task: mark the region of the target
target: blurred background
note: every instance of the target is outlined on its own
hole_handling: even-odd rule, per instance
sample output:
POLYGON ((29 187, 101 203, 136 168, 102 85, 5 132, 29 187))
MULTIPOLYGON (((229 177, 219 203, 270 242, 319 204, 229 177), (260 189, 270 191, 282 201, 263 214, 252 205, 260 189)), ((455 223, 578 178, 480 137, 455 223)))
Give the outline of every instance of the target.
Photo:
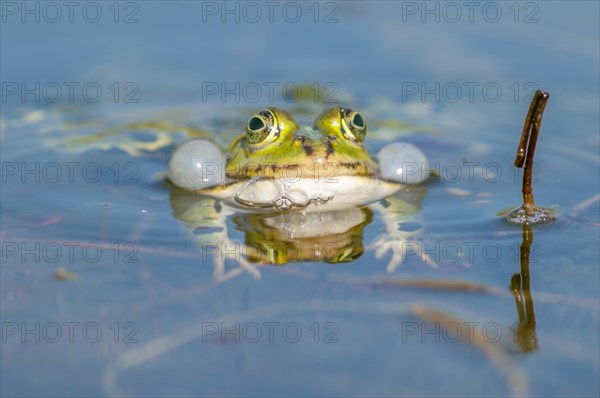
MULTIPOLYGON (((497 220, 497 212, 520 204, 520 181, 511 167, 524 116, 536 88, 551 92, 537 151, 537 202, 555 208, 563 218, 554 226, 535 229, 535 262, 531 263, 532 293, 536 303, 538 351, 527 354, 515 348, 510 357, 526 376, 531 396, 598 396, 600 308, 598 259, 600 115, 600 3, 587 1, 440 2, 436 1, 215 2, 161 1, 1 2, 0 46, 2 191, 1 198, 3 252, 1 287, 2 344, 1 391, 3 396, 194 395, 368 395, 503 396, 511 392, 501 371, 472 346, 407 337, 403 324, 416 321, 405 307, 418 301, 480 323, 495 322, 508 332, 521 315, 508 288, 512 275, 519 272, 518 246, 522 243, 521 229, 497 220), (107 127, 172 118, 196 128, 236 134, 255 110, 272 105, 294 108, 301 102, 320 103, 297 114, 300 121, 309 123, 325 102, 343 102, 360 109, 367 120, 395 119, 417 126, 406 139, 420 146, 432 162, 498 162, 504 173, 498 184, 463 176, 457 184, 431 185, 419 213, 431 242, 496 242, 505 254, 497 262, 484 258, 430 268, 414 259, 393 274, 400 277, 467 280, 495 287, 506 295, 474 296, 412 289, 385 290, 347 283, 347 279, 385 276, 385 262, 369 252, 352 264, 334 266, 308 262, 280 267, 265 267, 259 280, 247 274, 217 284, 169 206, 170 189, 157 181, 175 145, 136 159, 140 184, 122 185, 105 178, 99 183, 53 184, 10 172, 3 165, 41 162, 96 161, 108 175, 112 164, 131 162, 131 154, 116 150, 66 154, 48 148, 47 138, 91 135, 107 127), (197 337, 198 321, 299 323, 306 338, 296 345, 280 340, 254 344, 195 339, 184 345, 186 331, 197 337), (115 260, 109 245, 101 261, 53 261, 7 254, 7 249, 47 241, 136 242, 140 261, 132 265, 115 260), (103 339, 67 338, 64 322, 97 323, 103 339), (66 266, 80 277, 75 283, 54 281, 58 266, 66 266), (335 331, 336 344, 314 343, 314 323, 323 335, 335 331), (63 335, 51 343, 43 330, 53 322, 60 324, 63 335), (317 102, 304 92, 302 102, 296 94, 309 86, 320 94, 317 102), (179 343, 160 352, 164 335, 179 343), (274 311, 273 303, 290 305, 274 311)), ((365 234, 370 240, 384 231, 381 220, 376 220, 365 234)), ((379 148, 387 139, 375 133, 370 149, 379 148)))

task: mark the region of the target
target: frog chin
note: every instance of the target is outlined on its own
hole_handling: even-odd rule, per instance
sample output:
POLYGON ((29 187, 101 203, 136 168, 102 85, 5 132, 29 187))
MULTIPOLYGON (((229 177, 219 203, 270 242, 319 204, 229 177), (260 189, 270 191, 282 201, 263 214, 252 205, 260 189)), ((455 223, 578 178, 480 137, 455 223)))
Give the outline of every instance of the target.
POLYGON ((326 211, 343 209, 368 204, 384 198, 399 190, 403 185, 371 177, 357 176, 337 176, 331 179, 295 179, 256 177, 248 181, 231 183, 211 189, 198 192, 221 199, 235 206, 250 210, 271 211, 293 211, 297 210, 310 211, 326 211))

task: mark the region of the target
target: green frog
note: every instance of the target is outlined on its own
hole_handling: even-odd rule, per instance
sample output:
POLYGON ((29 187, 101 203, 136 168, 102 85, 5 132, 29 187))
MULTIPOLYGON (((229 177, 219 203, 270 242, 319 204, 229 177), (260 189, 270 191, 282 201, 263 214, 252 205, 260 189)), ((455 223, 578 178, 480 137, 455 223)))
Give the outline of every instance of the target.
MULTIPOLYGON (((380 235, 367 249, 374 249, 377 259, 393 252, 387 268, 391 272, 402 262, 408 252, 420 256, 422 261, 435 266, 421 251, 417 242, 422 228, 415 216, 426 191, 424 185, 412 186, 382 178, 380 165, 363 147, 368 127, 361 113, 344 107, 336 106, 326 110, 317 117, 312 126, 300 127, 290 114, 282 109, 270 108, 254 114, 246 123, 246 132, 233 140, 228 149, 221 167, 212 163, 209 174, 214 177, 216 168, 220 168, 219 178, 204 178, 208 187, 198 189, 197 180, 205 177, 207 166, 203 161, 203 153, 210 144, 201 140, 191 152, 181 149, 194 141, 185 144, 172 156, 169 175, 171 180, 182 189, 173 189, 171 203, 175 217, 183 221, 203 253, 209 253, 215 265, 215 277, 225 276, 225 260, 233 255, 235 262, 255 276, 260 275, 255 263, 280 264, 297 261, 320 261, 335 263, 352 261, 364 253, 362 229, 372 221, 374 211, 379 214, 385 225, 386 233, 380 235), (227 217, 232 218, 236 228, 246 234, 244 244, 231 242, 227 227, 227 217)), ((216 159, 212 154, 204 158, 216 159)))
MULTIPOLYGON (((386 197, 402 188, 403 184, 382 179, 379 165, 367 152, 363 145, 367 130, 366 122, 360 113, 344 107, 336 106, 326 110, 317 117, 312 126, 300 127, 288 112, 277 108, 269 108, 255 114, 248 120, 245 133, 234 139, 228 149, 220 178, 211 184, 218 183, 216 187, 197 189, 198 185, 188 185, 186 181, 204 178, 208 165, 199 163, 203 155, 185 150, 186 155, 180 156, 176 152, 171 161, 170 178, 178 186, 223 200, 229 204, 249 210, 272 211, 322 211, 337 210, 371 203, 386 197), (182 178, 181 174, 190 173, 182 178)), ((212 164, 212 171, 221 168, 218 164, 212 164)), ((208 144, 199 144, 199 152, 208 144)))

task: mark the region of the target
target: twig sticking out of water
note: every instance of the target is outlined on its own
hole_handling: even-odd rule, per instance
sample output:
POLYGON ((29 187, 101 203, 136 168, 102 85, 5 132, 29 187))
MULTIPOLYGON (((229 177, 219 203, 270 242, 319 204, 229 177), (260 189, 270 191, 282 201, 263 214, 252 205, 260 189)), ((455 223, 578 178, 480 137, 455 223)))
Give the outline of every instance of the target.
POLYGON ((546 104, 550 96, 549 93, 537 90, 531 103, 526 117, 520 141, 518 146, 514 165, 519 168, 524 168, 523 185, 522 189, 523 197, 523 205, 510 212, 507 216, 508 221, 520 224, 532 224, 548 222, 555 219, 553 212, 548 209, 536 206, 533 197, 532 180, 534 157, 538 137, 541 127, 542 119, 546 104))

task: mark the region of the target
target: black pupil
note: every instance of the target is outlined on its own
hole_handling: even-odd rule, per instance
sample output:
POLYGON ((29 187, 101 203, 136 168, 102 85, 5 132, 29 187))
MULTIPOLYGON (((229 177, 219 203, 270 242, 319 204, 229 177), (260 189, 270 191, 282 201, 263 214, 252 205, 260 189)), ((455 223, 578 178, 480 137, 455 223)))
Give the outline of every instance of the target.
POLYGON ((265 126, 265 124, 261 118, 255 116, 250 119, 248 123, 250 130, 254 131, 263 129, 265 126))
POLYGON ((353 118, 353 125, 357 127, 362 128, 364 127, 364 121, 361 115, 359 114, 355 114, 353 118))

